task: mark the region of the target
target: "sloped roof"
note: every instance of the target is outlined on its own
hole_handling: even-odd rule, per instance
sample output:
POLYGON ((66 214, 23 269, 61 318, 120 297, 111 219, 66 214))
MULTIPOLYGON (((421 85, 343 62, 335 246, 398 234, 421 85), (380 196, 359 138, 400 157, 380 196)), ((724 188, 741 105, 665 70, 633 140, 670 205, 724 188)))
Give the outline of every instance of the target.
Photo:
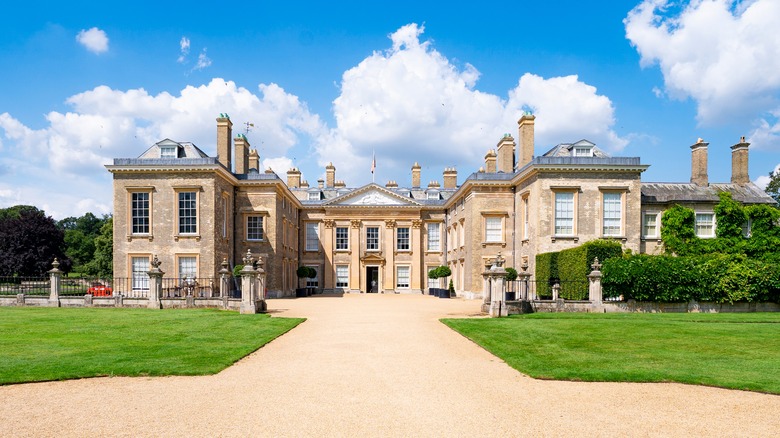
POLYGON ((775 200, 767 194, 752 182, 747 184, 715 183, 704 186, 688 183, 647 183, 643 182, 641 186, 642 204, 662 204, 678 202, 694 202, 715 203, 719 202, 719 192, 730 192, 734 200, 746 204, 774 204, 775 200))
POLYGON ((572 149, 575 147, 591 147, 593 150, 593 157, 602 158, 608 158, 611 156, 599 148, 593 143, 584 139, 574 143, 562 143, 555 146, 542 155, 544 157, 572 157, 572 149))

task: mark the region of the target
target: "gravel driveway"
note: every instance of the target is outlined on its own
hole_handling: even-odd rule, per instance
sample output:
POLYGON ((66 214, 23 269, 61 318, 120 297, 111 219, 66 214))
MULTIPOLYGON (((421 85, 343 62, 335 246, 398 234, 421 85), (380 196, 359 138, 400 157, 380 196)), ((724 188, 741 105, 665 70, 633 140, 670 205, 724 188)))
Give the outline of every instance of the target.
POLYGON ((407 295, 349 295, 342 297, 317 297, 268 301, 274 316, 303 316, 309 320, 218 375, 201 377, 129 378, 101 378, 0 387, 0 436, 436 436, 777 436, 780 430, 780 396, 676 384, 595 383, 539 381, 526 377, 437 321, 441 317, 477 315, 480 302, 407 295))

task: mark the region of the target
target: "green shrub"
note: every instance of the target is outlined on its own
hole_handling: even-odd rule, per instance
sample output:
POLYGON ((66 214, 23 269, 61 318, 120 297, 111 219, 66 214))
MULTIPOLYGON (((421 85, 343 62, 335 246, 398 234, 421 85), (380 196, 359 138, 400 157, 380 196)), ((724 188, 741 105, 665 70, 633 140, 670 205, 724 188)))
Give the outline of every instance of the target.
POLYGON ((240 273, 242 269, 243 271, 244 266, 243 264, 239 264, 234 267, 232 273, 233 273, 233 277, 240 277, 240 273))
POLYGON ((514 268, 509 267, 505 269, 507 273, 506 280, 509 281, 514 281, 517 279, 518 273, 514 268))
POLYGON ((588 292, 587 283, 587 276, 592 270, 591 266, 596 256, 600 261, 622 256, 622 246, 616 241, 599 239, 587 242, 577 247, 554 253, 546 253, 538 255, 536 269, 538 296, 551 296, 551 286, 556 280, 560 282, 560 297, 569 300, 580 300, 585 298, 588 292))
POLYGON ((544 253, 536 255, 536 281, 537 295, 540 297, 551 297, 552 295, 551 285, 550 280, 558 278, 557 263, 558 252, 552 252, 550 253, 544 253))

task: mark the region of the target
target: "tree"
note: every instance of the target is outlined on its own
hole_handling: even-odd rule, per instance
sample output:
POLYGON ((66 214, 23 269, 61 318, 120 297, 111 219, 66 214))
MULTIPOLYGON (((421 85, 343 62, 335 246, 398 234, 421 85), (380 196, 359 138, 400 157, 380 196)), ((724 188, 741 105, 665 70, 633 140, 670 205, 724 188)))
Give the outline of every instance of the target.
POLYGON ((770 181, 765 189, 766 193, 770 195, 779 205, 780 203, 780 167, 769 173, 770 181))
POLYGON ((513 268, 509 267, 505 269, 507 273, 506 280, 509 281, 515 281, 518 276, 518 272, 513 268))
POLYGON ((100 234, 94 240, 94 251, 92 259, 86 266, 86 270, 88 274, 103 277, 113 277, 113 221, 112 217, 107 217, 104 223, 100 229, 100 234))
POLYGON ((0 276, 36 276, 41 275, 51 269, 51 264, 55 256, 61 262, 60 269, 69 272, 71 263, 65 253, 64 234, 53 219, 37 208, 28 206, 16 206, 6 209, 0 209, 0 276))
POLYGON ((75 271, 86 272, 94 275, 95 268, 89 265, 92 261, 96 251, 96 245, 95 240, 101 233, 103 225, 109 220, 110 216, 105 216, 101 218, 96 217, 93 213, 89 212, 80 217, 69 217, 59 221, 57 225, 64 231, 66 249, 66 253, 71 260, 75 271))

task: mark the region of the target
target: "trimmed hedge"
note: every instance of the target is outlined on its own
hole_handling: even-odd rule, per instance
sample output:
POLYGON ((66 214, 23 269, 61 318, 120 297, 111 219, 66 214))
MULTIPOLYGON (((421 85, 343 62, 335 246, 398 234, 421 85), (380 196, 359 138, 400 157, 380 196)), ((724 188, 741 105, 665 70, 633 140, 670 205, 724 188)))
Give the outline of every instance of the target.
POLYGON ((638 301, 673 302, 687 302, 691 300, 721 303, 732 303, 740 301, 755 302, 778 302, 780 298, 780 268, 777 264, 749 258, 740 254, 714 254, 703 256, 688 256, 684 257, 666 256, 635 255, 622 258, 613 258, 604 262, 602 282, 604 297, 613 297, 623 295, 624 299, 634 299, 638 301))
POLYGON ((536 260, 537 295, 542 296, 552 296, 551 286, 557 280, 561 284, 560 297, 569 300, 581 300, 586 298, 588 292, 587 283, 587 276, 592 270, 591 266, 596 256, 601 261, 621 256, 623 251, 621 244, 615 241, 599 239, 587 242, 577 247, 553 253, 545 253, 537 255, 536 260))

